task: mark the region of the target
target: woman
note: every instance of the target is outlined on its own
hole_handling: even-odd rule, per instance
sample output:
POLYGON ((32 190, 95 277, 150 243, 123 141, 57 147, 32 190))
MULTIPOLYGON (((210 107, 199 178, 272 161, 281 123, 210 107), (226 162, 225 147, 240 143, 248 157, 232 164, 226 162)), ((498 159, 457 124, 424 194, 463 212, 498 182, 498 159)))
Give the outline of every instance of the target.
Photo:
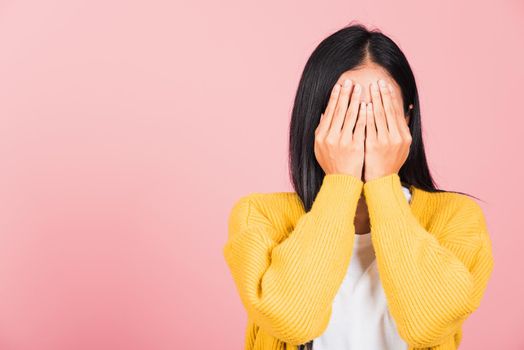
POLYGON ((309 58, 301 78, 294 103, 290 128, 290 171, 295 192, 251 193, 239 199, 233 207, 229 219, 229 236, 223 252, 248 316, 245 338, 245 349, 429 349, 457 349, 462 339, 461 326, 470 314, 478 308, 493 269, 491 242, 481 207, 465 193, 436 189, 427 164, 422 139, 419 99, 413 73, 403 53, 392 40, 377 30, 369 31, 362 25, 351 25, 338 31, 322 41, 309 58))

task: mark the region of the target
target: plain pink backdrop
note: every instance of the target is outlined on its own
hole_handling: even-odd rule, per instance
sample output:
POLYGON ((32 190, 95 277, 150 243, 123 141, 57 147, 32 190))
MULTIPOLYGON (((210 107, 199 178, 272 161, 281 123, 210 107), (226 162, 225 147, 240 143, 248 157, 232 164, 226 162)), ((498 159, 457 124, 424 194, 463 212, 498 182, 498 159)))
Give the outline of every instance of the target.
POLYGON ((287 134, 292 101, 303 66, 314 47, 325 37, 353 20, 382 30, 401 46, 414 70, 420 93, 425 142, 431 169, 441 188, 466 192, 482 198, 494 247, 495 269, 480 308, 465 323, 462 349, 523 349, 524 304, 523 161, 523 120, 524 4, 520 1, 441 1, 437 2, 335 1, 272 1, 257 5, 242 1, 205 2, 56 0, 40 1, 0 1, 0 349, 242 349, 246 317, 221 251, 227 236, 227 217, 234 201, 248 192, 291 191, 287 170, 287 134))

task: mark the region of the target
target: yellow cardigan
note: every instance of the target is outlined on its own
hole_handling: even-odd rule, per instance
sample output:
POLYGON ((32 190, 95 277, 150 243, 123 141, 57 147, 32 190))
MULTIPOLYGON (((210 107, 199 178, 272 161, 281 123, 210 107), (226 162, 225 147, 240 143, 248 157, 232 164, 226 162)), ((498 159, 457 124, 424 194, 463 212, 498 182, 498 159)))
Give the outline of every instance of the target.
POLYGON ((333 301, 348 269, 355 235, 354 220, 358 201, 363 189, 370 218, 371 234, 381 282, 386 296, 390 312, 395 321, 399 334, 408 344, 410 349, 458 349, 462 336, 461 327, 466 318, 478 308, 493 269, 492 246, 482 209, 475 201, 465 195, 454 193, 431 193, 410 185, 411 202, 405 198, 398 174, 394 173, 364 183, 359 178, 345 174, 329 174, 325 176, 310 211, 305 213, 301 200, 295 192, 251 193, 242 197, 234 204, 228 220, 228 238, 222 250, 242 303, 247 312, 248 320, 245 332, 245 350, 272 349, 292 349, 321 335, 327 327, 331 314, 333 301))

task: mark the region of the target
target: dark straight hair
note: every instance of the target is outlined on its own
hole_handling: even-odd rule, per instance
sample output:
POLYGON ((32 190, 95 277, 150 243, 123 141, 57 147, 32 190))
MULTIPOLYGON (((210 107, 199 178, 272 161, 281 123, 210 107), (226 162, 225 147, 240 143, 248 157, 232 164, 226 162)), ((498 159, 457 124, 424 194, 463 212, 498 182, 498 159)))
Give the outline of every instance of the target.
MULTIPOLYGON (((410 115, 409 126, 412 138, 408 157, 398 173, 402 183, 406 185, 411 185, 429 192, 452 192, 470 196, 464 192, 450 191, 436 188, 427 163, 422 136, 421 113, 419 98, 414 75, 404 54, 392 40, 377 29, 369 30, 363 25, 357 23, 348 25, 327 37, 318 45, 309 58, 302 73, 295 97, 290 124, 289 147, 289 169, 294 189, 300 198, 306 211, 310 210, 314 200, 321 186, 325 173, 318 163, 314 153, 314 144, 315 130, 319 123, 321 113, 325 111, 332 88, 343 72, 359 68, 368 60, 384 68, 400 87, 405 115, 410 115), (410 104, 414 105, 412 109, 408 108, 410 104)), ((312 349, 313 339, 305 344, 299 345, 298 350, 312 349)))
POLYGON ((429 169, 426 158, 422 136, 421 113, 419 98, 414 75, 404 54, 392 40, 377 29, 369 30, 362 24, 353 24, 340 29, 320 42, 309 58, 302 73, 294 101, 290 123, 289 146, 289 168, 291 180, 295 191, 301 199, 306 211, 309 211, 322 183, 325 173, 318 163, 314 151, 315 130, 319 123, 320 117, 326 108, 332 88, 344 71, 360 68, 368 60, 384 68, 395 82, 400 86, 405 115, 410 115, 409 126, 412 140, 408 157, 398 173, 402 183, 406 185, 411 185, 429 192, 452 192, 470 196, 462 192, 437 189, 429 169), (409 109, 411 103, 413 108, 409 109))

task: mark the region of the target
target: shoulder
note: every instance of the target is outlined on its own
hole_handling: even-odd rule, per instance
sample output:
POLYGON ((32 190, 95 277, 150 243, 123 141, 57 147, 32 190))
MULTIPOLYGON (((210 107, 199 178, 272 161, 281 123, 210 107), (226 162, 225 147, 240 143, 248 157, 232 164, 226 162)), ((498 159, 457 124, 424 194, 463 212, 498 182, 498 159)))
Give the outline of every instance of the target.
POLYGON ((259 192, 251 192, 236 199, 233 204, 229 216, 228 223, 230 230, 238 230, 249 227, 254 228, 260 228, 266 230, 279 231, 273 236, 285 236, 286 232, 291 232, 297 220, 304 212, 301 200, 295 192, 271 192, 267 193, 259 192))
POLYGON ((472 225, 480 226, 485 225, 485 218, 483 209, 476 200, 465 194, 453 192, 441 192, 430 194, 434 196, 433 201, 438 203, 438 209, 439 213, 447 214, 449 220, 457 220, 466 222, 472 225))
POLYGON ((427 206, 425 215, 429 218, 430 226, 439 228, 436 230, 441 239, 456 240, 463 242, 466 237, 470 244, 474 241, 481 245, 488 243, 490 240, 484 211, 478 202, 469 196, 461 193, 451 192, 428 192, 419 190, 428 198, 426 202, 427 206))
POLYGON ((264 217, 269 220, 282 219, 286 217, 290 220, 294 214, 302 214, 303 210, 302 202, 295 192, 271 192, 267 193, 257 192, 251 192, 236 199, 233 204, 230 215, 242 221, 246 224, 250 224, 250 219, 264 217))
POLYGON ((469 259, 465 260, 467 266, 471 267, 476 264, 477 268, 481 266, 493 268, 494 260, 492 251, 493 245, 491 236, 484 211, 478 202, 469 196, 459 193, 447 193, 450 198, 447 206, 451 208, 449 218, 446 227, 446 231, 447 236, 445 242, 446 247, 451 249, 460 246, 456 253, 468 251, 474 252, 469 259))

